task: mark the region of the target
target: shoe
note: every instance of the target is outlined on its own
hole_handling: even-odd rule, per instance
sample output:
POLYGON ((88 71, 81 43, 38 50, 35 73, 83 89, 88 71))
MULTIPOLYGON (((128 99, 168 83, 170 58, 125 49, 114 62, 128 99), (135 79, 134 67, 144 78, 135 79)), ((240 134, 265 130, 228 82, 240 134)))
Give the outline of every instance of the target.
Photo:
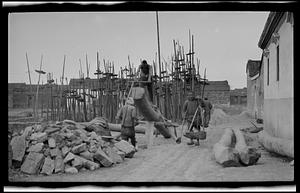
POLYGON ((195 143, 193 142, 188 142, 187 145, 193 145, 195 143))

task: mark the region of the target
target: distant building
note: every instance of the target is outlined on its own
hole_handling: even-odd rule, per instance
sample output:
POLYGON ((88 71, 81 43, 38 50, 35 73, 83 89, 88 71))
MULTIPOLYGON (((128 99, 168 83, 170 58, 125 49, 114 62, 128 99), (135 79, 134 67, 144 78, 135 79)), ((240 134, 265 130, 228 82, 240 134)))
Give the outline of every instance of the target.
POLYGON ((238 89, 230 90, 230 105, 242 105, 246 106, 247 104, 247 88, 245 87, 246 88, 238 89))
MULTIPOLYGON (((204 90, 204 97, 207 97, 209 101, 213 104, 221 104, 230 105, 230 87, 227 80, 223 81, 208 81, 208 85, 205 85, 204 90)), ((199 93, 202 93, 202 89, 201 92, 199 93)))
POLYGON ((263 56, 262 61, 265 73, 264 80, 264 128, 271 136, 289 139, 294 139, 294 103, 293 80, 294 50, 293 46, 294 40, 294 36, 293 32, 294 28, 294 20, 293 13, 289 12, 271 12, 269 15, 258 43, 258 45, 263 51, 263 56))
POLYGON ((264 86, 263 65, 261 61, 259 60, 248 60, 246 67, 247 79, 247 109, 250 114, 256 119, 263 119, 263 114, 264 94, 264 86))

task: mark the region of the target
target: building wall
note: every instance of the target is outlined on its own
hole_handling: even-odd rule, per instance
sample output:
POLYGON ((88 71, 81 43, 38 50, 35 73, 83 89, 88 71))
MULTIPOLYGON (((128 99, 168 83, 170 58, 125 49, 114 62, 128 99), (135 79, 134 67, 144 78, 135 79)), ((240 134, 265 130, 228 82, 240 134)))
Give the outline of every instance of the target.
POLYGON ((207 97, 209 101, 213 104, 222 104, 229 105, 230 103, 230 92, 228 91, 219 91, 215 90, 217 91, 207 91, 204 93, 204 97, 207 97))
POLYGON ((241 105, 246 106, 247 104, 247 88, 245 87, 241 89, 235 89, 230 91, 230 105, 241 105))
MULTIPOLYGON (((267 75, 265 76, 264 81, 265 95, 264 104, 264 127, 270 135, 283 138, 289 139, 293 139, 294 133, 294 129, 293 125, 294 115, 293 110, 294 112, 293 83, 293 51, 293 28, 292 24, 286 22, 286 16, 284 16, 281 23, 276 30, 280 36, 278 43, 280 48, 279 51, 279 65, 280 63, 279 72, 279 81, 276 80, 276 44, 269 42, 266 48, 269 50, 269 85, 267 85, 267 75)), ((267 74, 267 58, 268 57, 264 56, 263 60, 265 64, 264 70, 267 74)))
POLYGON ((247 70, 247 109, 250 114, 256 119, 264 119, 263 115, 264 97, 264 82, 263 84, 264 79, 263 66, 262 66, 259 77, 253 80, 251 80, 249 76, 249 72, 247 70))

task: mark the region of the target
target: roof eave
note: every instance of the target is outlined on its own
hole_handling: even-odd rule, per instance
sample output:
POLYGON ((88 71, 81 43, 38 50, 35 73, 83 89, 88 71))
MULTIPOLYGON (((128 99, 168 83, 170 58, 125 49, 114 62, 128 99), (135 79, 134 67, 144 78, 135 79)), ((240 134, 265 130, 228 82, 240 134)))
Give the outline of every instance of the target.
POLYGON ((269 15, 264 27, 263 31, 261 35, 258 43, 258 47, 262 49, 265 49, 270 39, 278 24, 280 20, 284 14, 284 12, 271 12, 269 15))

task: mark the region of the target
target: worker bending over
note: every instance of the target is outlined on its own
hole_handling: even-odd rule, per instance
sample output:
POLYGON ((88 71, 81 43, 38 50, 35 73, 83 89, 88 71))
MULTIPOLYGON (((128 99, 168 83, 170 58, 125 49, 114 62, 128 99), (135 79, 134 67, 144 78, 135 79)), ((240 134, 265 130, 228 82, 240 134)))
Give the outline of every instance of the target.
POLYGON ((153 73, 152 66, 148 64, 146 60, 143 60, 139 66, 137 70, 137 75, 139 75, 139 81, 148 81, 146 82, 140 83, 141 88, 142 87, 146 87, 148 92, 150 101, 153 102, 152 82, 152 77, 153 73))
MULTIPOLYGON (((201 119, 201 107, 198 101, 195 97, 193 92, 190 92, 189 91, 187 100, 184 102, 183 109, 183 119, 188 122, 188 127, 189 129, 191 125, 191 127, 190 131, 193 131, 193 127, 194 128, 199 131, 200 131, 201 119), (195 116, 195 118, 193 117, 195 116), (194 121, 193 119, 194 118, 194 121)), ((200 146, 199 139, 198 138, 196 143, 193 142, 193 139, 189 139, 192 140, 186 144, 191 145, 195 144, 196 146, 200 146)))

